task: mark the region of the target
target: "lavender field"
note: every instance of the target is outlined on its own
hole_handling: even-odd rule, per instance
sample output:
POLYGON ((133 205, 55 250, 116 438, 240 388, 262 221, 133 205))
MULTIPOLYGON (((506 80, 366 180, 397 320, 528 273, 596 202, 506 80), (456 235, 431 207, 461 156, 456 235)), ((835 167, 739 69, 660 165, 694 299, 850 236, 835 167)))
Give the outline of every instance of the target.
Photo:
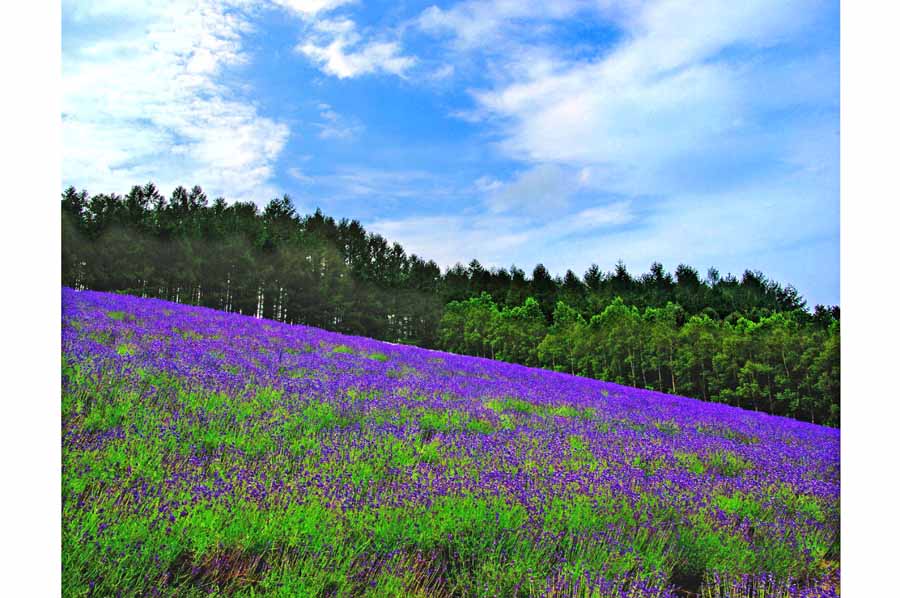
POLYGON ((840 431, 720 405, 514 365, 397 345, 148 299, 64 289, 62 377, 63 594, 67 596, 373 596, 722 597, 839 596, 840 431))

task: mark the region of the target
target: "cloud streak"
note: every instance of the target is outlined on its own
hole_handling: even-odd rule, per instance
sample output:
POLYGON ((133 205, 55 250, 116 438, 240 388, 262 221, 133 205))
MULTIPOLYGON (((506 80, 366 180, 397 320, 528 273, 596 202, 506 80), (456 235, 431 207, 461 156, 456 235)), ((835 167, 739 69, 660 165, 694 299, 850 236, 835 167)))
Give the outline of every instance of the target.
POLYGON ((321 121, 315 125, 319 130, 318 137, 321 139, 350 141, 356 138, 364 129, 363 125, 353 120, 349 120, 333 110, 331 106, 323 103, 319 105, 321 121))
POLYGON ((765 61, 765 50, 795 38, 808 24, 816 2, 785 3, 760 0, 736 4, 714 2, 649 2, 628 21, 625 41, 597 59, 572 61, 548 59, 546 51, 510 64, 513 80, 473 93, 481 114, 502 131, 501 147, 509 156, 528 162, 553 162, 596 167, 607 190, 634 194, 661 193, 679 180, 687 164, 697 170, 709 165, 710 181, 722 163, 714 157, 730 156, 732 163, 751 161, 761 152, 778 153, 778 140, 758 130, 768 111, 790 109, 821 98, 821 82, 834 80, 837 64, 814 55, 795 58, 794 70, 815 73, 784 86, 787 73, 765 61))
POLYGON ((287 124, 260 115, 255 106, 219 80, 224 70, 245 65, 248 61, 240 40, 251 26, 241 12, 244 2, 172 2, 143 4, 134 10, 114 2, 63 5, 75 26, 90 26, 98 19, 108 24, 110 16, 120 19, 118 28, 98 27, 96 35, 81 38, 64 50, 62 79, 63 181, 96 191, 122 191, 139 182, 154 180, 166 190, 180 184, 202 184, 210 195, 226 194, 228 198, 264 201, 278 192, 271 184, 274 165, 289 135, 287 124))
POLYGON ((506 44, 497 43, 508 39, 510 31, 516 30, 521 36, 527 28, 522 26, 538 21, 557 21, 573 17, 580 11, 588 7, 589 3, 577 0, 558 0, 554 2, 533 2, 525 0, 498 0, 493 2, 473 1, 464 1, 445 9, 433 5, 424 10, 413 23, 424 32, 449 38, 455 49, 463 51, 475 49, 492 49, 506 44))
POLYGON ((372 223, 371 229, 401 243, 410 251, 434 260, 444 268, 459 262, 466 263, 476 258, 486 266, 507 266, 515 262, 521 265, 533 265, 539 261, 547 262, 547 248, 570 243, 587 235, 606 235, 618 227, 632 222, 636 218, 630 201, 619 201, 574 212, 566 216, 540 222, 516 213, 506 214, 485 214, 474 211, 469 213, 379 220, 372 223))
POLYGON ((661 0, 644 2, 561 3, 551 12, 533 3, 460 3, 446 9, 431 8, 419 15, 420 28, 447 42, 448 49, 484 66, 484 82, 470 90, 473 107, 453 113, 469 123, 493 132, 498 153, 521 167, 508 181, 486 174, 475 185, 484 207, 471 217, 499 223, 495 215, 519 215, 529 233, 529 242, 503 256, 543 262, 556 269, 583 268, 592 261, 609 265, 619 258, 643 268, 656 259, 733 268, 758 267, 794 280, 809 279, 801 269, 771 264, 774 247, 796 256, 799 246, 829 247, 822 258, 829 266, 819 279, 837 279, 839 55, 829 26, 836 21, 834 4, 813 0, 785 3, 772 0, 753 0, 736 4, 707 0, 688 2, 661 0), (574 52, 548 37, 522 35, 521 28, 542 31, 574 17, 597 25, 602 33, 594 45, 574 52), (562 236, 540 220, 556 219, 571 226, 613 198, 628 203, 628 215, 607 228, 584 226, 591 234, 562 236))
POLYGON ((297 45, 295 50, 310 59, 325 73, 341 79, 347 79, 374 73, 385 73, 403 77, 409 69, 415 65, 417 59, 403 54, 399 42, 388 40, 365 40, 358 31, 355 21, 345 17, 316 19, 309 28, 306 39, 297 45))
POLYGON ((314 18, 317 14, 331 11, 339 7, 352 4, 355 0, 272 0, 273 4, 293 12, 304 18, 314 18))

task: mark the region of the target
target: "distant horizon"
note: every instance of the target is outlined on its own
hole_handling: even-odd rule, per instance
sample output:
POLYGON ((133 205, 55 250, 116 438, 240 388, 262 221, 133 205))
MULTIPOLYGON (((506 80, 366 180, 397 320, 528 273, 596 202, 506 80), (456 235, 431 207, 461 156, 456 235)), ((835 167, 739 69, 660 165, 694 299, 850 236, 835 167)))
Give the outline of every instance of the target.
POLYGON ((608 272, 619 259, 638 273, 657 261, 670 268, 684 262, 704 274, 710 266, 740 276, 744 270, 760 271, 773 280, 794 286, 809 304, 840 305, 839 172, 839 3, 806 0, 788 5, 768 0, 727 7, 719 2, 559 2, 550 7, 528 2, 387 3, 338 0, 230 0, 223 2, 171 2, 128 7, 117 2, 62 2, 62 183, 95 193, 121 192, 152 179, 166 195, 177 185, 201 185, 209 196, 258 203, 289 194, 302 214, 319 207, 330 216, 359 220, 368 229, 445 268, 476 259, 486 267, 542 263, 556 276, 570 269, 581 275, 592 262, 608 272))

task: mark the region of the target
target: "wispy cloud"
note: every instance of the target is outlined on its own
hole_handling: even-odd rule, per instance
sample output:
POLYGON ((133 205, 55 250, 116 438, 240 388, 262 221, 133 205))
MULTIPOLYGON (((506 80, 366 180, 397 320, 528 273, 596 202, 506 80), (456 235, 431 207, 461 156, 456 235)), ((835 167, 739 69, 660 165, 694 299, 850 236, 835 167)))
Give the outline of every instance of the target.
POLYGON ((489 219, 474 218, 456 214, 452 215, 422 216, 395 219, 378 219, 366 228, 383 235, 393 241, 399 241, 407 251, 435 261, 445 268, 458 262, 466 263, 474 258, 489 266, 503 263, 510 254, 527 243, 530 234, 519 226, 520 220, 513 217, 497 217, 489 219))
MULTIPOLYGON (((618 257, 639 268, 659 259, 734 268, 759 267, 775 273, 780 269, 765 261, 775 246, 792 253, 804 243, 837 248, 838 164, 838 56, 833 35, 816 27, 834 24, 833 4, 811 0, 787 3, 765 0, 736 3, 662 0, 645 2, 562 3, 549 10, 533 3, 463 2, 447 8, 431 8, 419 15, 419 28, 447 42, 448 49, 482 66, 484 82, 470 92, 474 105, 452 113, 473 125, 494 132, 498 152, 521 166, 510 179, 487 174, 474 184, 483 206, 468 218, 490 223, 503 236, 501 216, 518 215, 530 241, 500 255, 543 261, 556 269, 581 268, 594 261, 611 265, 618 257), (550 35, 540 35, 574 16, 614 31, 584 51, 570 52, 550 35), (564 227, 589 234, 560 235, 564 227), (540 217, 562 224, 542 224, 540 217), (591 226, 592 219, 611 226, 591 226), (620 209, 610 211, 611 197, 620 209)), ((802 270, 786 268, 777 273, 792 281, 804 278, 802 270)), ((835 250, 827 252, 831 270, 836 270, 835 250)))
POLYGON ((287 173, 294 179, 302 183, 307 184, 315 182, 315 178, 305 174, 300 168, 296 167, 288 167, 287 173))
MULTIPOLYGON (((507 266, 513 263, 532 266, 539 261, 551 264, 555 269, 561 266, 548 248, 576 242, 588 235, 594 238, 608 234, 617 227, 632 222, 635 217, 630 201, 618 201, 585 209, 552 219, 536 220, 517 213, 506 214, 469 212, 436 216, 383 219, 372 223, 371 229, 400 242, 412 252, 434 259, 445 268, 458 262, 465 263, 476 257, 485 266, 507 266)), ((586 255, 576 262, 581 263, 586 255)))
POLYGON ((309 28, 305 39, 298 44, 295 49, 318 65, 323 72, 341 79, 351 78, 363 75, 382 72, 402 77, 416 62, 415 57, 404 55, 399 42, 388 39, 364 39, 358 31, 355 21, 345 17, 315 20, 309 28))
POLYGON ((433 5, 424 10, 415 20, 415 25, 425 32, 448 37, 455 48, 461 50, 476 48, 498 49, 498 43, 509 37, 511 32, 515 32, 519 35, 535 33, 534 22, 560 20, 574 16, 580 10, 585 9, 591 4, 582 0, 558 0, 554 2, 534 2, 526 0, 498 0, 489 2, 468 0, 444 9, 433 5))
POLYGON ((89 24, 95 19, 121 18, 118 28, 102 27, 97 34, 67 45, 63 55, 63 155, 62 180, 95 191, 122 191, 137 183, 152 179, 167 189, 179 184, 202 184, 211 195, 224 194, 231 199, 266 199, 259 194, 273 195, 276 190, 270 185, 274 163, 290 134, 287 124, 260 115, 254 105, 218 80, 223 70, 247 63, 240 39, 251 27, 238 10, 240 3, 206 2, 142 3, 134 9, 116 2, 63 4, 76 23, 89 24))
POLYGON ((768 275, 820 293, 837 293, 837 232, 831 224, 837 219, 837 197, 823 198, 819 190, 823 184, 814 178, 796 177, 767 184, 756 184, 724 195, 684 194, 677 193, 646 208, 634 200, 618 200, 537 219, 520 212, 498 213, 474 209, 442 215, 375 220, 367 227, 403 244, 410 251, 433 258, 444 267, 476 258, 487 266, 507 266, 514 263, 526 269, 541 261, 555 274, 562 274, 568 268, 582 274, 592 262, 609 269, 621 258, 632 272, 646 271, 652 262, 661 260, 669 270, 684 262, 704 270, 713 266, 739 275, 744 269, 763 269, 768 275), (809 220, 808 213, 822 211, 821 218, 809 220))
POLYGON ((273 4, 286 9, 306 18, 311 18, 320 13, 325 13, 333 10, 341 6, 354 3, 356 0, 272 0, 273 4))
POLYGON ((378 205, 383 209, 401 200, 408 209, 420 209, 424 204, 459 196, 459 191, 448 177, 422 170, 382 169, 364 165, 342 165, 333 170, 311 177, 317 186, 316 191, 319 197, 333 201, 343 201, 363 199, 376 200, 378 205))
POLYGON ((770 0, 731 4, 714 1, 645 3, 627 22, 624 41, 596 59, 569 60, 549 58, 542 50, 508 63, 511 80, 499 81, 496 86, 473 93, 481 114, 502 131, 501 148, 511 156, 531 163, 555 162, 595 168, 594 182, 612 191, 638 194, 663 192, 677 180, 686 185, 685 171, 703 171, 711 182, 725 162, 744 163, 777 154, 787 131, 762 130, 760 124, 772 111, 792 109, 834 93, 837 63, 812 53, 798 55, 791 61, 773 61, 766 51, 802 34, 810 23, 815 1, 784 3, 770 0), (788 69, 801 76, 788 86, 788 69))
POLYGON ((319 130, 319 138, 324 139, 350 141, 354 139, 364 130, 364 126, 355 119, 349 119, 334 111, 330 105, 323 103, 318 106, 322 122, 314 123, 319 130))
POLYGON ((490 211, 497 213, 515 211, 535 215, 544 215, 567 208, 571 196, 580 188, 580 180, 577 172, 554 164, 538 164, 530 169, 520 172, 509 182, 501 182, 493 179, 489 183, 481 179, 475 183, 485 191, 486 204, 490 211))

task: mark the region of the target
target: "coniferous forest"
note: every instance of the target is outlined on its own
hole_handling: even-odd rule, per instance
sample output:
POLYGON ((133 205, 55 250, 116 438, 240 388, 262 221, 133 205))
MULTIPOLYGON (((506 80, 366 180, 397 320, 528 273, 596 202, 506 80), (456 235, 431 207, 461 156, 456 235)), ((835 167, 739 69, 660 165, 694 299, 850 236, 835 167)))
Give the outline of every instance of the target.
POLYGON ((620 261, 611 273, 594 265, 580 276, 570 270, 555 277, 540 263, 528 272, 517 267, 486 269, 476 260, 444 270, 426 256, 408 255, 400 245, 368 231, 357 221, 335 220, 320 213, 299 215, 288 196, 270 201, 262 211, 252 202, 210 201, 200 187, 176 188, 167 199, 152 182, 124 194, 89 194, 71 187, 62 193, 62 283, 73 288, 118 292, 202 306, 379 339, 524 364, 836 426, 840 417, 840 314, 838 306, 808 306, 796 290, 748 270, 738 277, 711 269, 704 275, 684 263, 671 273, 655 262, 644 275, 633 276, 620 261))

